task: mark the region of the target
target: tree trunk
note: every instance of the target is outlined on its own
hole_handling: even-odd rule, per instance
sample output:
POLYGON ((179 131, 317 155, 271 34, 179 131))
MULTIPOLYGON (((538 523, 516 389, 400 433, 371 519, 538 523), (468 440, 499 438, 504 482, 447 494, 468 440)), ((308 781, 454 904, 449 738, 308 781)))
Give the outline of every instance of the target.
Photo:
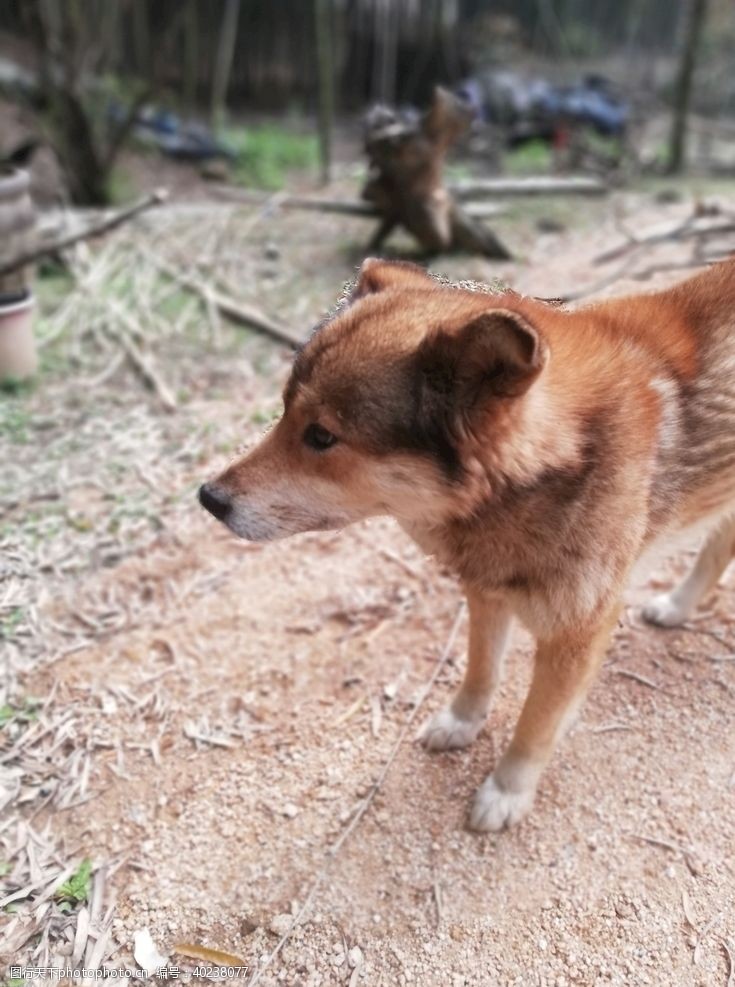
POLYGON ((135 56, 135 63, 138 75, 146 80, 151 78, 151 54, 150 33, 146 0, 133 0, 132 10, 133 41, 135 56))
POLYGON ((199 64, 198 51, 198 29, 199 31, 197 0, 187 0, 187 5, 184 17, 183 31, 184 35, 183 94, 184 104, 188 112, 192 112, 196 105, 198 89, 199 64))
POLYGON ((225 7, 220 32, 214 68, 211 101, 211 127, 216 131, 220 130, 224 122, 225 101, 228 89, 235 46, 240 8, 240 0, 225 0, 225 7))
POLYGON ((689 7, 682 50, 674 89, 674 104, 667 170, 669 174, 681 173, 685 162, 687 121, 691 96, 693 79, 699 45, 706 16, 708 0, 689 0, 689 7))
POLYGON ((331 178, 332 136, 334 109, 334 81, 332 15, 331 0, 314 0, 318 84, 318 111, 321 176, 322 184, 328 184, 331 178))

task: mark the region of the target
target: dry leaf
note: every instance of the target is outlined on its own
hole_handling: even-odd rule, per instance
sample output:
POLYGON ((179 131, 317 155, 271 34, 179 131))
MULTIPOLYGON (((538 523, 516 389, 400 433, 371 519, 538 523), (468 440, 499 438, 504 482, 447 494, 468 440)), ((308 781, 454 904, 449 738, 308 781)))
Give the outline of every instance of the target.
POLYGON ((694 931, 699 931, 699 926, 694 916, 690 900, 686 890, 682 890, 682 903, 683 909, 687 922, 694 931))
POLYGON ((134 958, 139 967, 149 972, 154 971, 167 965, 168 957, 160 953, 157 947, 153 941, 149 929, 145 928, 134 933, 134 947, 133 952, 134 958))
POLYGON ((223 951, 191 943, 178 943, 174 945, 174 951, 189 958, 205 960, 218 965, 223 965, 247 968, 248 964, 238 956, 223 951))

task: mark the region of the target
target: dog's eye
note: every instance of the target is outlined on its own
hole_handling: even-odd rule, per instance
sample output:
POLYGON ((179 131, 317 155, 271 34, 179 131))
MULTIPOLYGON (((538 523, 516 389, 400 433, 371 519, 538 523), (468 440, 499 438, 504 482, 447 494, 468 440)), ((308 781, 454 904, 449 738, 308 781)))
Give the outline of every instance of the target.
POLYGON ((305 444, 317 451, 323 451, 331 447, 338 441, 335 435, 319 424, 313 423, 308 426, 305 431, 303 437, 305 444))

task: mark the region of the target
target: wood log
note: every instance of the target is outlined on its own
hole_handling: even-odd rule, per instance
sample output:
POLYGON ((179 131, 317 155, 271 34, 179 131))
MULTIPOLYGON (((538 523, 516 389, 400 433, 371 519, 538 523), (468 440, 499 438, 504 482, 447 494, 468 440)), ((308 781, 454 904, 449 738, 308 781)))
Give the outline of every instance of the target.
POLYGON ((131 206, 107 216, 98 223, 94 223, 83 229, 63 236, 17 255, 7 262, 0 264, 0 277, 33 263, 44 257, 57 253, 79 242, 98 237, 115 229, 124 223, 129 221, 143 212, 166 201, 169 193, 164 189, 159 189, 131 206))
POLYGON ((486 196, 573 195, 606 195, 609 191, 608 186, 596 178, 584 176, 557 177, 553 176, 539 176, 535 177, 508 179, 504 178, 488 179, 474 179, 447 185, 449 191, 457 198, 463 200, 486 196))
MULTIPOLYGON (((312 211, 332 213, 369 219, 379 218, 381 214, 374 204, 356 199, 329 198, 318 196, 269 196, 223 184, 212 186, 217 195, 229 201, 239 202, 267 207, 275 209, 312 211)), ((464 212, 474 219, 486 219, 502 215, 507 211, 503 206, 490 203, 466 203, 463 207, 464 212)))

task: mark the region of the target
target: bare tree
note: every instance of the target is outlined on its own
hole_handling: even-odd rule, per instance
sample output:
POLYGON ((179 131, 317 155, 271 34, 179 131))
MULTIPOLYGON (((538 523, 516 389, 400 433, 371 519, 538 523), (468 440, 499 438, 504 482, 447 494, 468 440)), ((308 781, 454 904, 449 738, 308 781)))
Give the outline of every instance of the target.
MULTIPOLYGON (((114 93, 102 81, 112 75, 118 67, 120 29, 118 4, 100 0, 29 0, 24 10, 29 35, 37 50, 40 101, 44 128, 64 170, 71 200, 79 205, 106 205, 110 198, 110 178, 120 152, 133 127, 141 106, 152 94, 153 80, 136 79, 129 84, 127 93, 114 93)), ((141 11, 136 2, 133 11, 139 58, 147 58, 148 26, 141 19, 147 11, 141 11)), ((158 30, 165 30, 168 25, 160 22, 158 30)))
POLYGON ((682 50, 675 83, 672 125, 670 137, 667 170, 670 174, 680 173, 683 168, 685 161, 687 125, 695 67, 708 6, 708 0, 689 0, 682 50))
POLYGON ((331 0, 314 0, 316 44, 317 53, 319 138, 322 183, 327 184, 331 178, 331 159, 334 106, 334 80, 332 16, 331 0))

